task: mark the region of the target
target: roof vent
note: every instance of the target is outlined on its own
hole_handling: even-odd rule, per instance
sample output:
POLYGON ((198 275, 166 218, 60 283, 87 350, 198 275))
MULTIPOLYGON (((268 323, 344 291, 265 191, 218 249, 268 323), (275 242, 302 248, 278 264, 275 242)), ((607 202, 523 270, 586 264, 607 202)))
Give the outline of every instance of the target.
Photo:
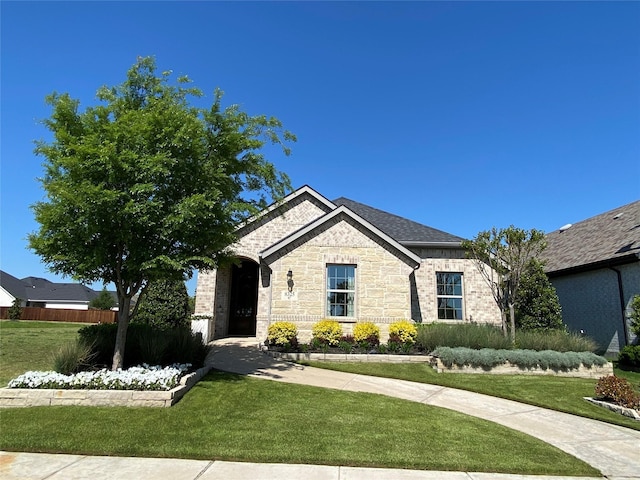
POLYGON ((613 218, 613 219, 617 219, 623 216, 624 212, 623 212, 616 214, 613 218))
POLYGON ((573 224, 569 223, 563 226, 558 230, 561 232, 563 232, 569 229, 572 225, 573 224))

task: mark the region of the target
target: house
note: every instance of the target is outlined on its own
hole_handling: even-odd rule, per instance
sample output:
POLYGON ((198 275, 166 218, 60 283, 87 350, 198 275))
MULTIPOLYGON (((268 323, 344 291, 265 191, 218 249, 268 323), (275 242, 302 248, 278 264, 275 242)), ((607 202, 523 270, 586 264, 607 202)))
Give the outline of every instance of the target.
POLYGON ((96 297, 99 293, 84 285, 76 283, 60 283, 52 282, 43 278, 33 277, 27 277, 23 279, 18 279, 3 271, 0 271, 0 306, 11 306, 15 298, 21 298, 22 306, 48 308, 71 309, 88 309, 90 301, 96 297))
POLYGON ((466 258, 461 245, 462 238, 362 204, 345 198, 330 201, 308 186, 304 186, 238 227, 237 241, 232 247, 238 263, 215 270, 198 272, 195 315, 206 315, 213 318, 202 333, 206 340, 228 336, 255 336, 265 340, 269 324, 278 321, 291 321, 297 325, 300 340, 310 339, 312 326, 321 319, 330 318, 340 322, 348 334, 357 321, 371 321, 380 326, 382 339, 387 337, 389 324, 400 319, 412 319, 417 322, 458 322, 500 323, 500 314, 487 285, 472 261, 466 258))
POLYGON ((608 353, 617 353, 621 347, 634 341, 634 337, 629 328, 629 305, 634 295, 640 294, 640 200, 571 225, 567 225, 547 235, 547 247, 542 254, 542 259, 546 262, 545 270, 557 292, 562 308, 563 320, 570 330, 582 332, 596 340, 602 350, 608 353))

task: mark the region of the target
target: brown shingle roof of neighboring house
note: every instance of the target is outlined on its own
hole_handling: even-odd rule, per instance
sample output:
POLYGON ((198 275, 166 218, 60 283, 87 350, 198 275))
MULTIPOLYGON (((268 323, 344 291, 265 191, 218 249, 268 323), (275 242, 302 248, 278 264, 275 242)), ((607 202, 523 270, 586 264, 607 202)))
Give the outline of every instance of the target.
POLYGON ((542 258, 546 261, 545 270, 552 275, 570 271, 587 270, 637 261, 640 259, 640 200, 639 200, 547 234, 548 247, 542 252, 542 258))

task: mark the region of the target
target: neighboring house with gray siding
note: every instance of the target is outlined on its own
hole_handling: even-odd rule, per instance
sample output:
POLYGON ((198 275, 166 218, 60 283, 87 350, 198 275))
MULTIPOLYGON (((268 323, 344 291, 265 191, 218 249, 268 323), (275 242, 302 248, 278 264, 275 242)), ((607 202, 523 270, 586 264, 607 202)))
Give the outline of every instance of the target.
POLYGON ((545 270, 557 292, 562 308, 563 322, 573 331, 583 331, 598 342, 600 348, 607 353, 617 353, 621 347, 636 340, 629 328, 629 306, 633 296, 640 293, 640 200, 569 226, 546 235, 548 244, 541 257, 546 261, 545 270))
POLYGON ((266 338, 268 326, 275 321, 290 321, 297 324, 301 341, 309 340, 313 324, 324 318, 336 319, 347 335, 357 321, 371 321, 380 326, 382 340, 386 341, 389 324, 400 319, 412 319, 418 322, 459 322, 500 323, 500 314, 489 289, 473 262, 465 257, 461 244, 462 238, 344 198, 331 201, 305 185, 238 228, 236 242, 232 247, 238 263, 215 270, 198 272, 195 314, 213 317, 203 334, 206 340, 228 336, 256 336, 261 340, 266 338))

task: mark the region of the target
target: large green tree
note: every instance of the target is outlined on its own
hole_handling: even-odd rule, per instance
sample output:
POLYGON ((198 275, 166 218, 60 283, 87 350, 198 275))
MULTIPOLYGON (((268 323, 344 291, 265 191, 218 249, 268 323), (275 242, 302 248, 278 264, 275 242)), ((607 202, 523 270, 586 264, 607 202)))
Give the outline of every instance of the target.
POLYGON ((196 269, 214 268, 227 257, 237 224, 266 205, 270 200, 281 198, 290 188, 289 178, 265 158, 262 148, 266 143, 278 144, 288 156, 290 142, 296 140, 275 117, 250 116, 235 105, 223 108, 221 91, 215 90, 210 108, 201 108, 191 104, 204 95, 185 76, 173 81, 171 72, 156 73, 155 59, 147 57, 139 59, 129 70, 123 84, 97 90, 98 104, 79 112, 79 102, 68 95, 53 93, 46 98, 53 114, 43 122, 53 135, 52 141, 37 142, 35 152, 45 158, 42 183, 47 199, 32 205, 40 229, 29 235, 29 245, 53 271, 86 282, 102 281, 115 284, 119 308, 117 336, 112 368, 120 368, 123 363, 126 334, 131 315, 131 298, 144 290, 149 281, 162 278, 184 280, 196 269))
POLYGON ((540 331, 551 330, 561 330, 565 328, 562 319, 561 306, 555 289, 544 271, 543 264, 540 260, 532 258, 526 266, 521 278, 515 304, 515 320, 517 328, 525 330, 536 330, 540 331))
POLYGON ((473 259, 483 277, 490 287, 494 298, 501 312, 502 326, 505 335, 511 332, 511 338, 515 343, 515 305, 521 278, 530 259, 537 257, 546 246, 546 240, 543 232, 535 229, 526 230, 512 226, 501 229, 492 228, 491 230, 479 232, 473 240, 465 240, 462 245, 469 257, 473 259), (510 329, 507 323, 507 318, 510 318, 510 329))

